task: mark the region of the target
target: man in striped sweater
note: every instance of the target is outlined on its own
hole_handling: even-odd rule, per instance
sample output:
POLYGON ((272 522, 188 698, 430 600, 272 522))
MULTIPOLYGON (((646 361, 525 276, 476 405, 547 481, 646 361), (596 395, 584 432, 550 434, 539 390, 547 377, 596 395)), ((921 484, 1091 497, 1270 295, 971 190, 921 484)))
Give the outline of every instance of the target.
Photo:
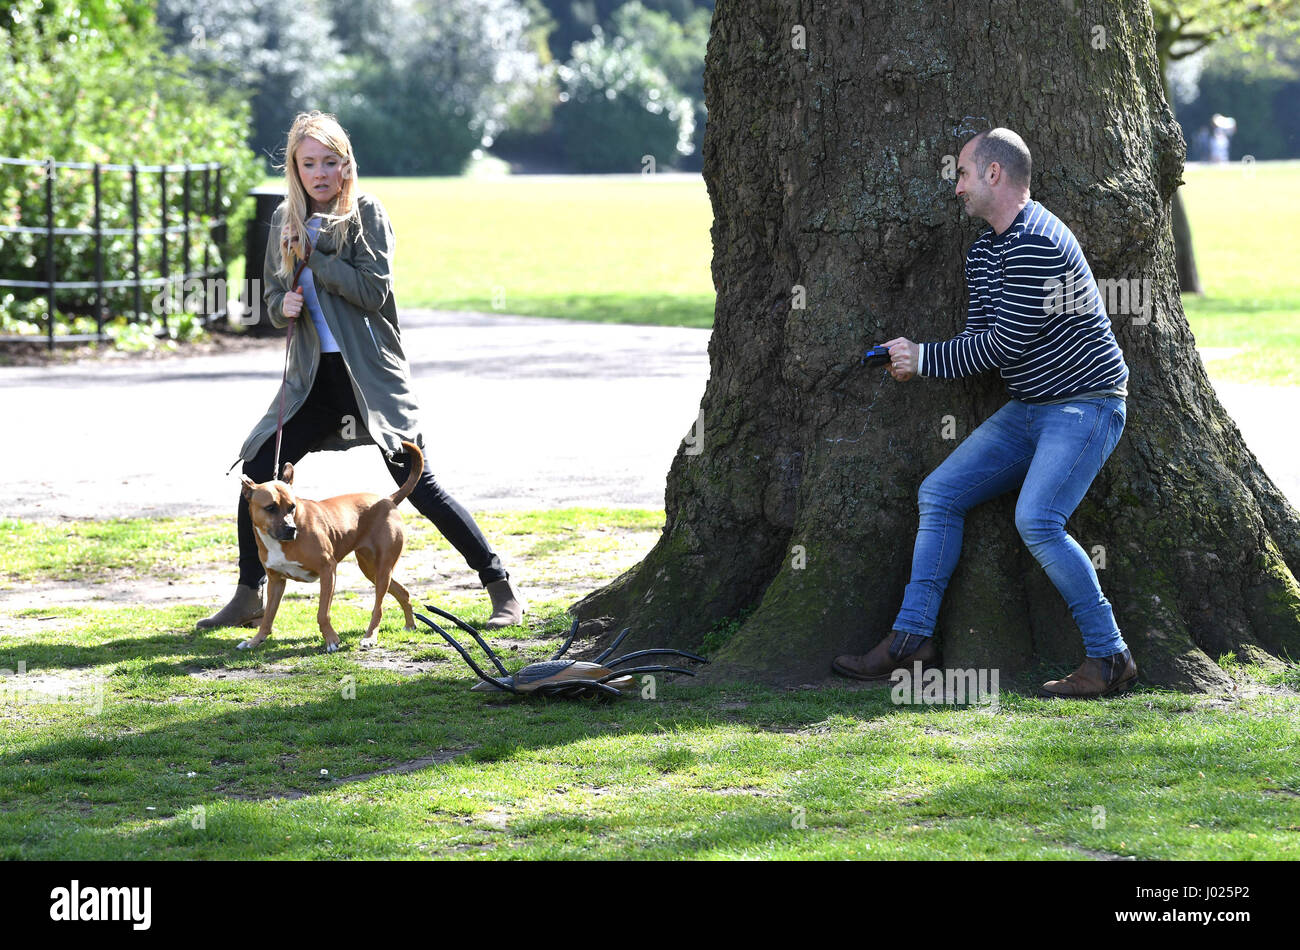
POLYGON ((1138 673, 1088 556, 1063 528, 1120 438, 1126 419, 1125 401, 1128 372, 1090 268, 1071 229, 1030 197, 1031 155, 1017 133, 999 128, 978 134, 965 145, 958 160, 956 192, 970 214, 990 223, 967 253, 968 319, 962 334, 943 342, 918 344, 901 337, 888 342, 891 376, 902 383, 916 375, 950 379, 998 368, 1012 400, 969 435, 919 487, 920 518, 910 580, 892 630, 866 655, 837 657, 832 668, 840 674, 865 680, 887 680, 895 668, 938 662, 933 635, 940 602, 960 554, 964 516, 975 505, 1019 487, 1015 522, 1023 540, 1065 599, 1083 635, 1086 659, 1071 676, 1042 685, 1045 695, 1092 698, 1127 689, 1138 673))

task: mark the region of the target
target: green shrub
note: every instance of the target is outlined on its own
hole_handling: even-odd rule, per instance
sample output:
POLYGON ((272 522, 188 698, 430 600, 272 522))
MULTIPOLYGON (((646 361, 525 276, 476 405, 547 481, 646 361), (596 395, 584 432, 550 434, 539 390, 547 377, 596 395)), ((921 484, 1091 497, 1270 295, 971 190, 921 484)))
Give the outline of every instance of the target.
MULTIPOLYGON (((25 159, 132 164, 223 163, 221 191, 211 212, 229 219, 224 239, 196 229, 191 235, 190 268, 201 268, 205 248, 213 268, 242 248, 243 222, 252 207, 245 194, 265 172, 245 143, 249 120, 248 105, 230 95, 212 96, 190 77, 186 61, 162 54, 157 30, 131 23, 132 5, 108 0, 97 9, 97 26, 70 0, 16 0, 0 28, 0 93, 7 105, 0 128, 0 155, 25 159)), ((45 168, 0 165, 0 224, 42 226, 45 219, 45 168)), ((93 224, 93 178, 90 170, 56 169, 54 180, 55 226, 90 228, 93 224)), ((0 275, 13 279, 43 280, 46 237, 41 234, 0 234, 0 275)), ((59 281, 89 281, 95 278, 94 240, 89 236, 56 237, 53 250, 59 281)), ((102 227, 131 227, 130 175, 117 172, 101 173, 102 227)), ((40 290, 16 289, 0 292, 0 319, 9 331, 30 322, 44 323, 45 305, 40 290)), ((132 243, 129 234, 104 237, 105 280, 132 277, 132 243)), ((71 332, 71 320, 93 313, 94 291, 59 291, 57 332, 71 332)), ((140 225, 157 227, 162 221, 163 203, 157 174, 139 175, 140 225)), ((148 234, 139 240, 142 277, 160 276, 162 239, 148 234)), ((180 172, 168 175, 167 212, 170 225, 181 222, 183 203, 180 172)), ((108 291, 108 317, 135 316, 133 290, 108 291)), ((183 273, 181 235, 168 235, 169 273, 183 273)), ((192 222, 201 208, 201 175, 194 173, 191 182, 192 222)), ((150 311, 157 289, 142 290, 143 309, 150 311)))

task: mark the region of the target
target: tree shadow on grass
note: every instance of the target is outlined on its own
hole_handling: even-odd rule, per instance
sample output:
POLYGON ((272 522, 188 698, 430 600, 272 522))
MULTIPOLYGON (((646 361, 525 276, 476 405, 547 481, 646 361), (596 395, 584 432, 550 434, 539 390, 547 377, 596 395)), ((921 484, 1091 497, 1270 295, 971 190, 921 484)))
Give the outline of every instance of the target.
MULTIPOLYGON (((210 669, 225 666, 233 669, 290 658, 305 658, 323 653, 323 642, 318 633, 312 641, 304 635, 277 638, 273 635, 254 651, 239 651, 236 644, 255 635, 255 628, 229 628, 212 632, 197 632, 180 639, 177 634, 162 634, 118 639, 94 645, 18 643, 0 650, 0 669, 14 671, 21 662, 28 673, 83 669, 185 654, 185 658, 170 663, 161 658, 146 666, 137 668, 136 672, 157 675, 174 675, 188 672, 196 668, 210 669)), ((345 639, 351 631, 340 629, 340 637, 345 639)), ((352 645, 361 637, 363 633, 356 633, 352 645)))

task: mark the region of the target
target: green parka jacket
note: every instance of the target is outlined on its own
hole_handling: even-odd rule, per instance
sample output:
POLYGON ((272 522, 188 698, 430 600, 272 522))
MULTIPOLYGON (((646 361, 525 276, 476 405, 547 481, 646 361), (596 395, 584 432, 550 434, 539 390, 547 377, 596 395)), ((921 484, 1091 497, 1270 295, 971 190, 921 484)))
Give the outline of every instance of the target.
MULTIPOLYGON (((418 423, 418 407, 411 388, 409 367, 401 343, 393 286, 394 234, 387 215, 379 200, 362 193, 357 199, 365 243, 350 234, 337 248, 334 235, 321 233, 308 259, 324 319, 339 346, 363 417, 350 433, 345 425, 314 446, 312 450, 345 450, 362 444, 378 444, 390 455, 404 452, 399 443, 404 439, 425 447, 418 423)), ((284 415, 286 422, 306 401, 320 363, 320 340, 305 304, 297 320, 289 353, 284 415)), ((274 327, 285 328, 288 322, 283 312, 283 298, 291 288, 280 274, 280 233, 285 207, 282 203, 273 216, 265 257, 263 299, 265 312, 274 327)), ((239 454, 244 461, 253 458, 266 439, 275 437, 279 400, 278 388, 267 412, 247 438, 239 454)))

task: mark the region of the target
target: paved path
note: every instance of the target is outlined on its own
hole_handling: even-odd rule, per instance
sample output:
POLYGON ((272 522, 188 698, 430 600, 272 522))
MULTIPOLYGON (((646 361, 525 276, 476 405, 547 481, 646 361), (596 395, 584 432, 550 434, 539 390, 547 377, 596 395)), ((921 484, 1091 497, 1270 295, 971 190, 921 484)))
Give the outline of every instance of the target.
MULTIPOLYGON (((708 375, 707 330, 616 325, 432 311, 406 311, 402 317, 404 338, 431 448, 429 464, 446 488, 473 510, 578 506, 662 506, 666 470, 696 415, 708 375)), ((166 516, 233 512, 238 494, 237 475, 225 474, 250 428, 276 396, 282 363, 278 344, 232 354, 142 361, 101 362, 49 367, 0 368, 6 465, 0 466, 0 517, 166 516)), ((1221 384, 1219 394, 1269 474, 1300 508, 1300 440, 1295 439, 1300 390, 1221 384)), ((360 489, 386 491, 392 483, 373 446, 310 457, 298 468, 298 487, 311 498, 360 489)))
MULTIPOLYGON (((707 330, 407 310, 402 316, 403 336, 430 450, 428 463, 446 489, 473 510, 578 506, 662 507, 666 471, 697 413, 708 375, 707 330)), ((234 511, 238 496, 238 469, 226 476, 248 432, 277 396, 284 350, 278 344, 234 354, 48 367, 0 368, 7 464, 0 466, 0 516, 37 517, 167 516, 234 511)), ((387 491, 394 487, 375 447, 311 455, 297 469, 296 483, 309 498, 360 490, 387 491)))

